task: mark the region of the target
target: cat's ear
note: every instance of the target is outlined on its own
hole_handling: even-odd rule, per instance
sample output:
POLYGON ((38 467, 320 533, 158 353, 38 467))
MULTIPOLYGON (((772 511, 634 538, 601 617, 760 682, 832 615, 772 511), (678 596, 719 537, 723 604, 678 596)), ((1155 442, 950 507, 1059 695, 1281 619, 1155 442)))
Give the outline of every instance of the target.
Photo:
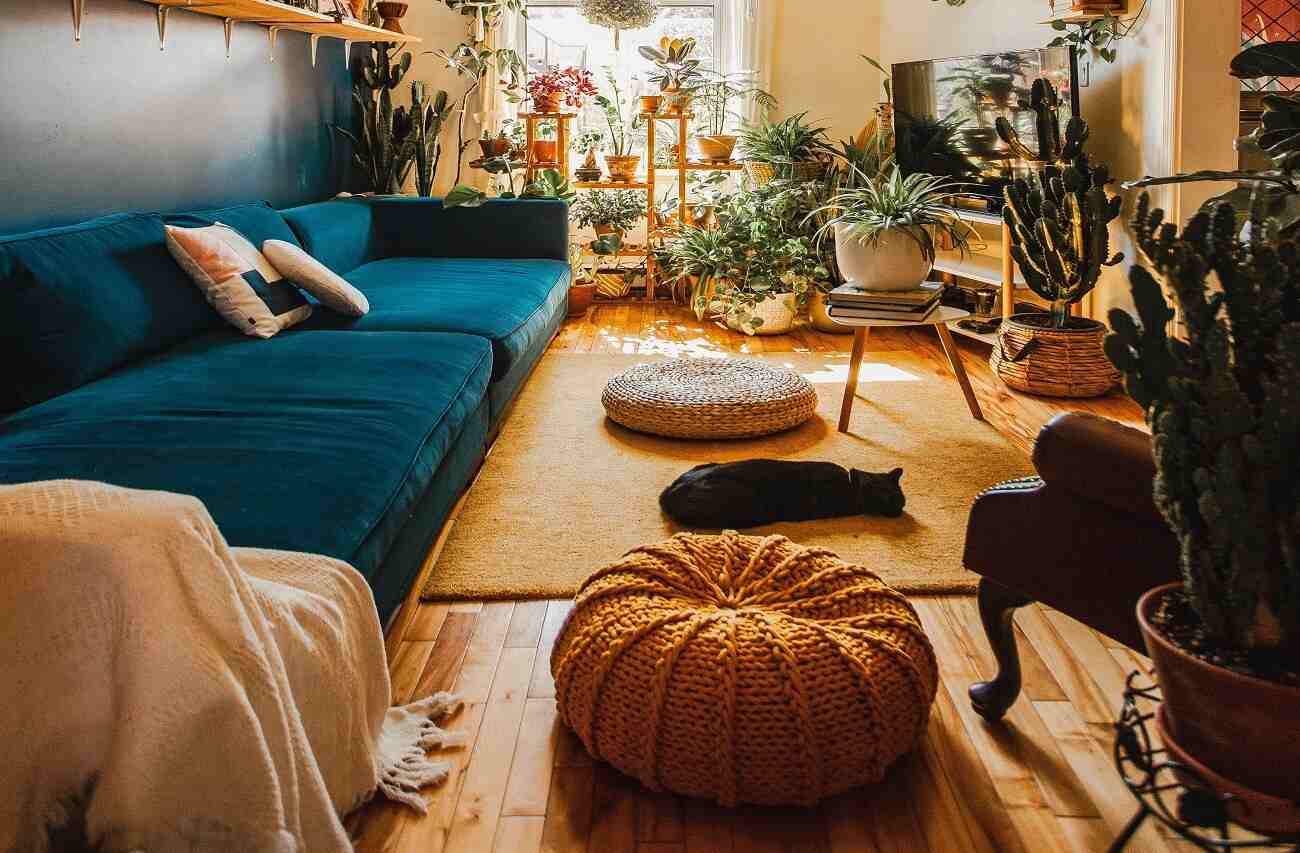
POLYGON ((896 483, 900 483, 904 472, 902 468, 896 468, 889 472, 888 476, 896 483))

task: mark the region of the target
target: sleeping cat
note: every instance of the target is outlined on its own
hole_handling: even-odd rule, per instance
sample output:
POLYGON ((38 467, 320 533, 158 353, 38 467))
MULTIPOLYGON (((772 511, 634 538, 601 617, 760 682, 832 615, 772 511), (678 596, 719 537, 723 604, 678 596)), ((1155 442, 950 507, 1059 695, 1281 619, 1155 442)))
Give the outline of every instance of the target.
POLYGON ((662 510, 684 527, 702 529, 743 529, 784 521, 799 521, 862 514, 871 514, 895 517, 901 515, 906 500, 900 486, 902 468, 883 474, 846 469, 833 463, 758 459, 722 464, 702 464, 683 474, 660 495, 662 510))

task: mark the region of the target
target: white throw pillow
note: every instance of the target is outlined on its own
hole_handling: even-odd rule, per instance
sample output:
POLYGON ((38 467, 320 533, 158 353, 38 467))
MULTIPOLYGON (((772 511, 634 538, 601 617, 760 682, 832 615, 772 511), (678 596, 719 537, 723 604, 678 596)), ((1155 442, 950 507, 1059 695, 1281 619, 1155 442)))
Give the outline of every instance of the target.
POLYGON ((312 306, 243 235, 226 225, 219 223, 201 228, 185 228, 165 225, 165 242, 170 253, 201 290, 209 303, 232 325, 251 336, 267 338, 311 316, 312 306))
POLYGON ((362 317, 371 309, 367 297, 359 290, 299 247, 281 240, 268 240, 263 243, 262 252, 279 273, 310 294, 331 310, 352 317, 362 317))

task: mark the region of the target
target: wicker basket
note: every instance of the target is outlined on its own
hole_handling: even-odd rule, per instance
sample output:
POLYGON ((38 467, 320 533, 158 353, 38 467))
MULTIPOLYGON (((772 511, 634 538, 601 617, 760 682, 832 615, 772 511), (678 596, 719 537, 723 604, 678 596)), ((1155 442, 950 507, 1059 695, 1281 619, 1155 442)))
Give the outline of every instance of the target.
POLYGON ((551 658, 559 715, 592 754, 651 788, 715 800, 722 804, 807 805, 859 785, 881 781, 892 762, 915 747, 926 728, 939 677, 934 652, 910 603, 865 567, 843 562, 826 549, 802 547, 781 536, 753 537, 730 531, 718 536, 681 534, 666 542, 634 550, 586 580, 556 641, 551 658))
POLYGON ((817 395, 812 385, 799 373, 747 359, 689 359, 638 365, 609 380, 601 400, 610 419, 625 427, 642 432, 678 438, 706 439, 755 437, 791 429, 816 415, 817 395))
MULTIPOLYGON (((785 334, 791 330, 798 311, 797 296, 793 293, 772 295, 755 304, 751 313, 755 317, 759 318, 763 321, 751 333, 760 336, 785 334)), ((734 330, 749 334, 750 332, 728 320, 728 326, 734 330)))
POLYGON ((1036 395, 1074 398, 1099 396, 1106 393, 1120 381, 1120 373, 1106 356, 1102 345, 1106 332, 1105 326, 1097 321, 1072 317, 1069 328, 1051 329, 1049 314, 1021 314, 1004 321, 990 360, 993 372, 1011 388, 1036 395))
MULTIPOLYGON (((828 167, 825 162, 813 160, 780 167, 780 171, 788 175, 790 179, 803 182, 820 180, 825 177, 828 167)), ((766 186, 778 177, 778 169, 773 164, 757 161, 746 161, 744 165, 749 179, 758 187, 766 186)))

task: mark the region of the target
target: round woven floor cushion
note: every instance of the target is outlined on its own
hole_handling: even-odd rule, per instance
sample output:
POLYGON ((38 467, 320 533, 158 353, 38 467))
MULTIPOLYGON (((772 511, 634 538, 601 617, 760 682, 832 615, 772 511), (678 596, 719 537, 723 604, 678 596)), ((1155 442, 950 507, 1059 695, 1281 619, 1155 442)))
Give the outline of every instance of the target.
POLYGON ((601 399, 611 420, 636 431, 678 438, 739 438, 765 435, 793 428, 814 416, 818 400, 813 385, 796 372, 745 359, 688 359, 635 366, 610 380, 601 399))
POLYGON ((551 660, 560 717, 579 736, 589 752, 652 788, 715 800, 722 804, 808 804, 859 785, 879 781, 892 762, 914 746, 925 729, 938 682, 933 651, 908 601, 865 568, 843 562, 826 549, 800 547, 784 537, 748 537, 730 531, 717 536, 679 534, 667 542, 635 550, 587 579, 557 640, 551 660))

